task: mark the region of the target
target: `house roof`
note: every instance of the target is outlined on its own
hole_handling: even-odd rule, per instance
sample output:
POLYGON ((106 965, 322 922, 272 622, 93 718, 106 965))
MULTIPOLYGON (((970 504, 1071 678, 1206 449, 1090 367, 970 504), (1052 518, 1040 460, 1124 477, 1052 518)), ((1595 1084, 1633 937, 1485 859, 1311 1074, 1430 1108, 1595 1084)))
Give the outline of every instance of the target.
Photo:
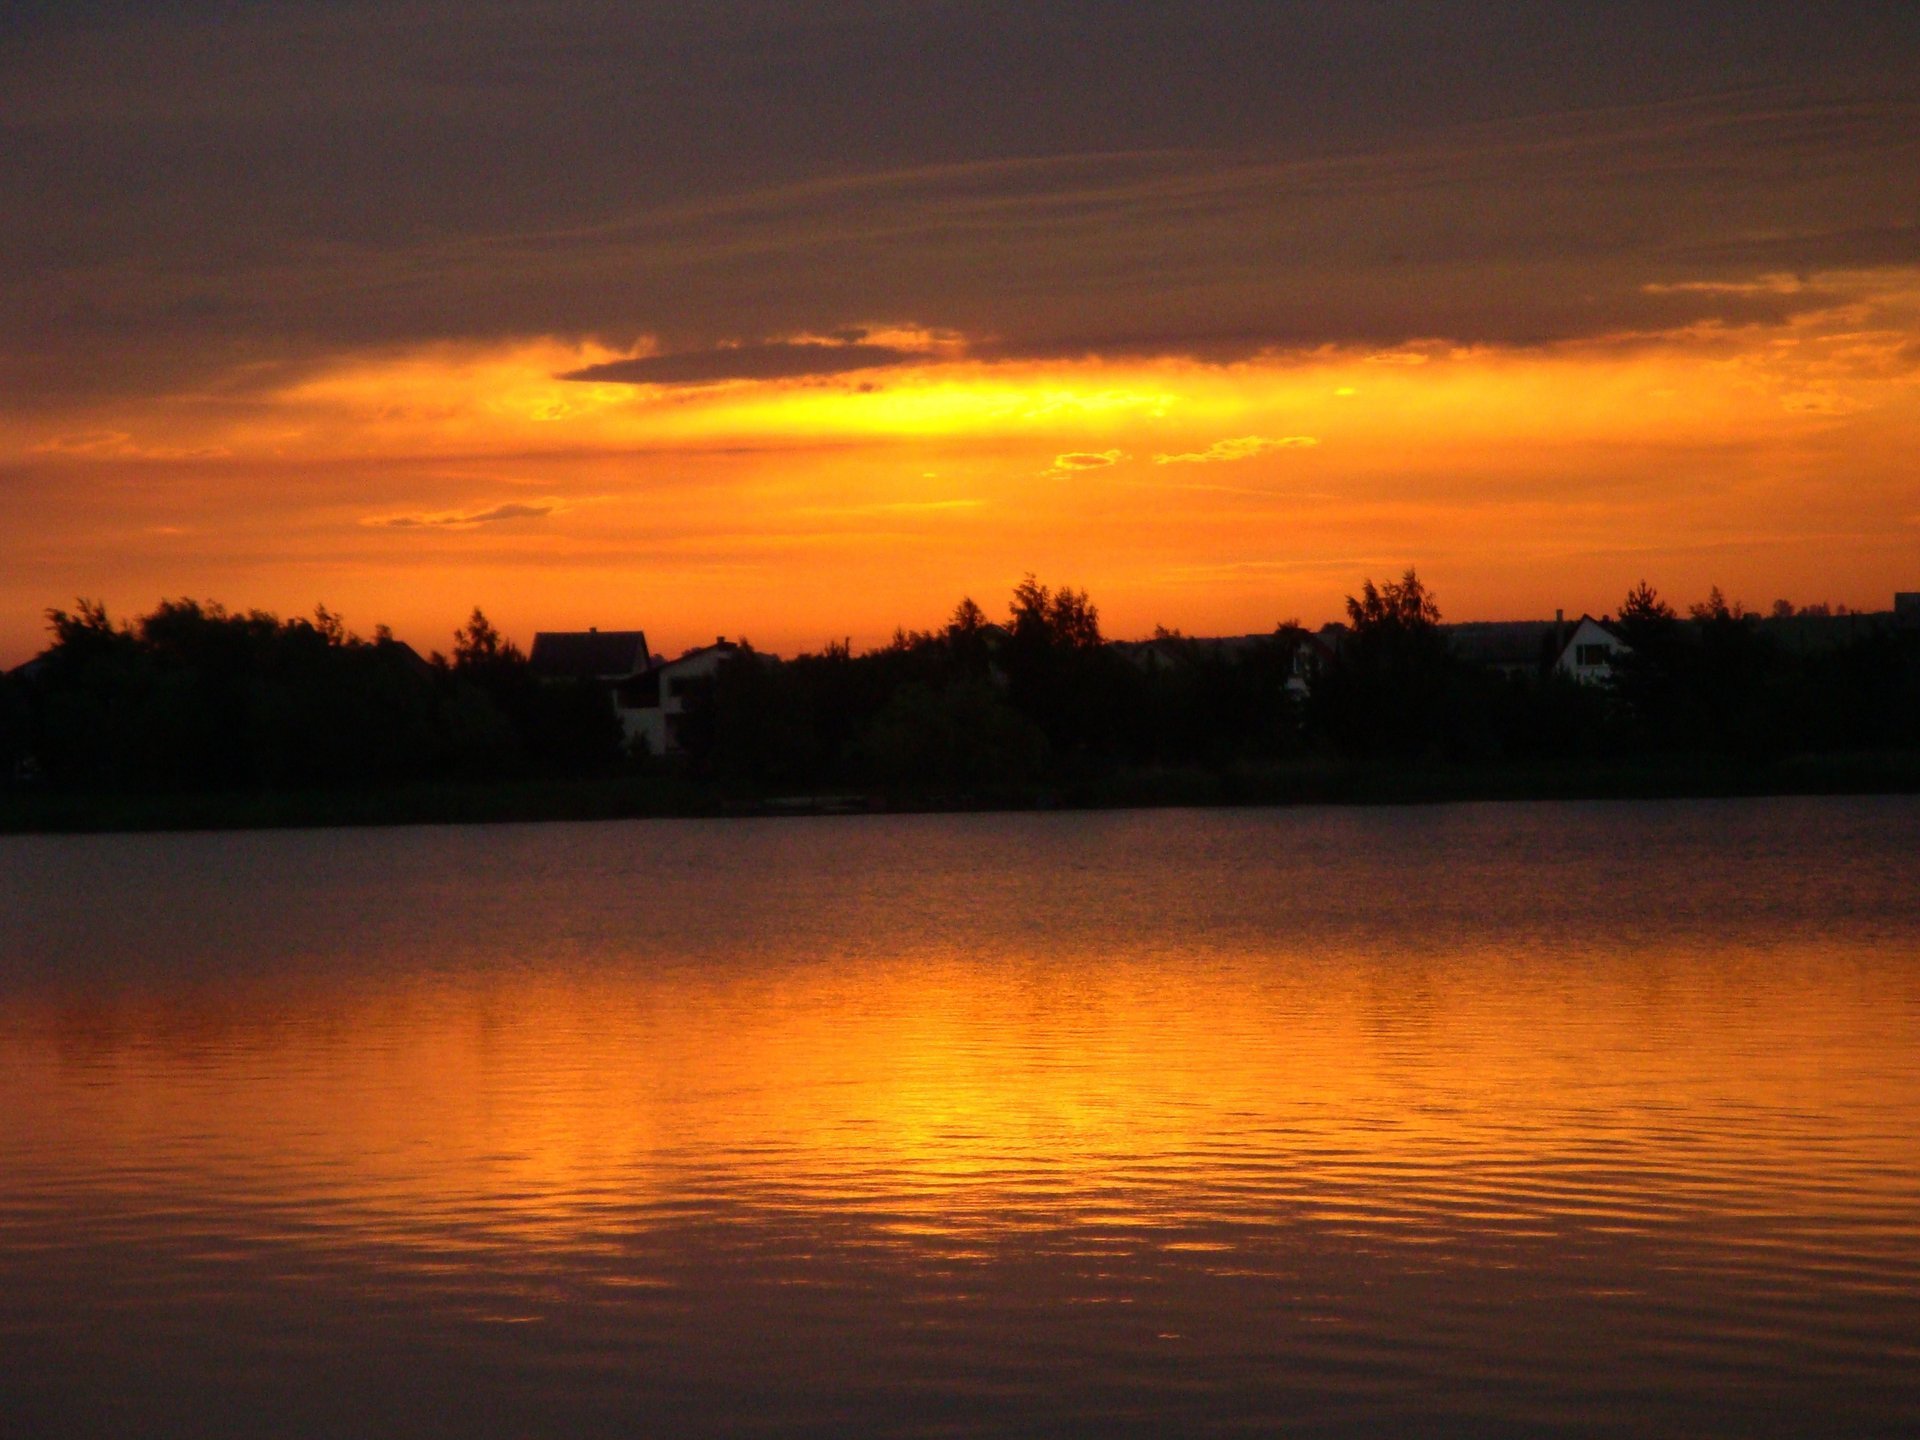
POLYGON ((376 653, 397 661, 415 674, 428 675, 433 673, 433 666, 406 642, 390 638, 382 638, 373 642, 376 653))
POLYGON ((1630 647, 1616 629, 1605 621, 1585 613, 1569 627, 1565 642, 1560 647, 1556 656, 1556 664, 1563 664, 1567 656, 1581 641, 1582 632, 1589 628, 1612 642, 1613 647, 1621 651, 1631 651, 1630 647))
POLYGON ((586 632, 537 632, 528 661, 535 674, 545 678, 621 678, 646 670, 651 662, 644 631, 601 631, 593 628, 586 632))
POLYGON ((740 643, 727 640, 723 637, 712 644, 689 649, 673 660, 665 662, 658 668, 662 670, 671 670, 686 663, 716 652, 731 654, 743 648, 740 643))
POLYGON ((1557 650, 1554 641, 1556 629, 1564 628, 1556 621, 1507 621, 1503 622, 1471 622, 1445 625, 1441 627, 1454 654, 1462 659, 1474 664, 1519 666, 1544 664, 1557 650))
POLYGON ((1624 644, 1624 640, 1616 627, 1607 620, 1594 617, 1588 614, 1583 614, 1580 618, 1572 624, 1569 633, 1569 641, 1584 626, 1590 625, 1614 641, 1624 644))
POLYGON ((1846 614, 1774 616, 1756 617, 1755 623, 1759 631, 1791 653, 1812 654, 1835 649, 1902 623, 1898 612, 1851 612, 1846 614))

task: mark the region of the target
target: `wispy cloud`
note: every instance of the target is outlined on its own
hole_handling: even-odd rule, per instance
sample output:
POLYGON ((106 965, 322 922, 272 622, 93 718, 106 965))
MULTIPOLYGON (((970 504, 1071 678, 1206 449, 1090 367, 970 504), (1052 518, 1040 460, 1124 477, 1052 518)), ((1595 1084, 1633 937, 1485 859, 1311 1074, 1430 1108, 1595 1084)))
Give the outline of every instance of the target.
POLYGON ((1129 457, 1118 448, 1099 452, 1067 452, 1055 456, 1049 473, 1070 473, 1111 467, 1129 457))
POLYGON ((558 512, 559 506, 552 503, 537 504, 505 503, 480 511, 374 517, 367 517, 362 523, 383 528, 462 528, 516 520, 545 518, 558 512))
POLYGON ((91 431, 57 436, 31 447, 32 453, 49 455, 122 460, 194 460, 223 458, 229 453, 223 446, 181 447, 160 446, 142 443, 124 431, 91 431))
POLYGON ((982 508, 985 502, 977 498, 951 498, 922 501, 895 501, 856 505, 802 507, 797 513, 814 516, 853 517, 876 516, 896 516, 968 511, 982 508))
POLYGON ((1758 294, 1789 295, 1800 294, 1812 288, 1804 278, 1790 274, 1773 274, 1753 280, 1719 281, 1650 282, 1640 287, 1645 294, 1754 295, 1758 294))
POLYGON ((1273 438, 1254 435, 1216 441, 1204 451, 1155 455, 1152 462, 1157 465, 1223 463, 1242 460, 1278 449, 1310 448, 1319 445, 1318 437, 1301 435, 1273 438))
POLYGON ((670 386, 708 384, 738 380, 765 380, 828 376, 899 365, 925 356, 894 346, 867 342, 862 339, 838 338, 832 341, 779 341, 667 353, 605 362, 559 375, 564 380, 670 386))

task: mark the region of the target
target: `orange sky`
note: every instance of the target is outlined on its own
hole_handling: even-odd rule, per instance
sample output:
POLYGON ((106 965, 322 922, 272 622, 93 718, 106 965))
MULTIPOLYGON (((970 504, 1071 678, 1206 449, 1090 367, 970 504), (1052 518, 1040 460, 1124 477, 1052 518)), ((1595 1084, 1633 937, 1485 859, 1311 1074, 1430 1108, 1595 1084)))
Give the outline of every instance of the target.
POLYGON ((1242 632, 1336 617, 1359 583, 1417 565, 1451 620, 1608 611, 1643 577, 1682 605, 1717 584, 1732 598, 1884 608, 1920 574, 1920 11, 1820 13, 1776 0, 1688 9, 1631 3, 1566 13, 1488 0, 1449 13, 1406 3, 1340 9, 1220 0, 1203 14, 871 0, 857 8, 750 4, 628 12, 543 0, 537 34, 511 2, 279 5, 246 14, 101 0, 80 10, 33 6, 0 24, 0 612, 0 664, 40 648, 46 607, 97 597, 122 617, 182 595, 295 614, 325 603, 363 633, 384 622, 424 650, 443 647, 475 603, 523 644, 537 628, 642 627, 669 654, 722 633, 783 653, 937 624, 964 593, 997 613, 1022 573, 1090 590, 1109 634, 1242 632))
POLYGON ((996 609, 1024 570, 1091 589, 1111 634, 1139 634, 1160 622, 1200 633, 1264 630, 1283 618, 1330 619, 1360 580, 1419 564, 1453 619, 1602 612, 1643 575, 1680 601, 1715 585, 1760 606, 1778 597, 1886 609, 1893 589, 1919 586, 1920 270, 1889 269, 1817 277, 1832 301, 1783 323, 1694 327, 1530 348, 1429 343, 1269 352, 1230 364, 1179 359, 973 360, 963 338, 874 326, 911 361, 842 375, 668 386, 555 379, 616 352, 552 339, 424 346, 336 356, 296 382, 233 402, 212 393, 120 402, 7 428, 3 439, 33 479, 12 501, 20 544, 0 588, 8 655, 31 651, 39 608, 84 593, 126 614, 162 595, 202 594, 294 614, 323 601, 365 630, 384 620, 423 648, 437 647, 475 602, 523 641, 537 628, 643 626, 669 652, 724 632, 782 652, 937 622, 963 592, 996 609))

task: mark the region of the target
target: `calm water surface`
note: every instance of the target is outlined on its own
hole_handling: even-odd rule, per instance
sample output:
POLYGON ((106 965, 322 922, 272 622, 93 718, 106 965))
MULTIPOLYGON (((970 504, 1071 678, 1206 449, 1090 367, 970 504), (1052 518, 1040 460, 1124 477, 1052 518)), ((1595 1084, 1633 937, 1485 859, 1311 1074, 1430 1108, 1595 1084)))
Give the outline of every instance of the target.
POLYGON ((0 840, 0 1433, 11 1435, 1404 1434, 1920 1434, 1920 802, 1872 800, 788 820, 0 840))

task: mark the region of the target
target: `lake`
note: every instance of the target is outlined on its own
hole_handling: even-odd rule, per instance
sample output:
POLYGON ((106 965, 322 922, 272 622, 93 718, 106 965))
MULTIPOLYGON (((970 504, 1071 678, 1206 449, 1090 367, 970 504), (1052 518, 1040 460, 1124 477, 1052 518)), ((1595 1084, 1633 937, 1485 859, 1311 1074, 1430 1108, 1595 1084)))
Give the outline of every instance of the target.
POLYGON ((1868 799, 803 819, 0 839, 0 1431, 8 1435, 1787 1435, 1920 1433, 1920 800, 1868 799))

